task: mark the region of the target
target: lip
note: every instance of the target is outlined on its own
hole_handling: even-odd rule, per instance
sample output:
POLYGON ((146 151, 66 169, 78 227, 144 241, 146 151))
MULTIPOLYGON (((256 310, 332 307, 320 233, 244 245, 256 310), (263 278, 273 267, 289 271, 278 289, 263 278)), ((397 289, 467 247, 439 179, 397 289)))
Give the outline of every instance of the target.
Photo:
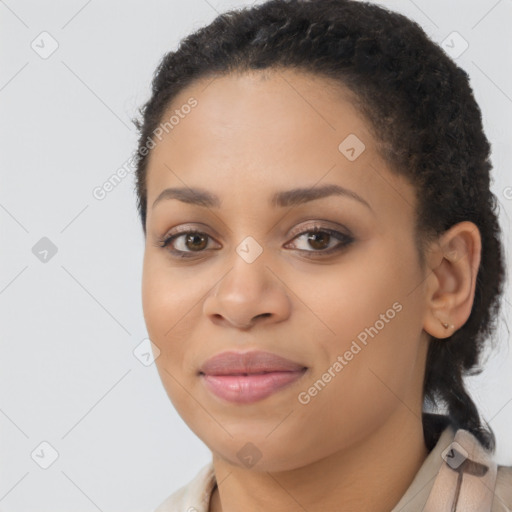
POLYGON ((245 352, 227 351, 216 355, 207 360, 200 369, 200 373, 208 375, 238 375, 271 372, 299 371, 305 368, 305 366, 270 352, 253 350, 245 352))
POLYGON ((199 374, 208 389, 217 396, 230 402, 239 403, 252 403, 263 399, 273 394, 294 382, 304 375, 307 370, 305 366, 272 353, 260 351, 240 352, 229 351, 221 353, 207 360, 199 370, 199 374))

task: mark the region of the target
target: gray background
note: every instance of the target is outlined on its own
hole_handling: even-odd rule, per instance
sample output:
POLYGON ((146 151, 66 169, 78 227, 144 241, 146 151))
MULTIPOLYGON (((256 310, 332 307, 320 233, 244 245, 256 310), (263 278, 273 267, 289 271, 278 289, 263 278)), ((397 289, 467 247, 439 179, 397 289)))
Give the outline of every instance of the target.
MULTIPOLYGON (((210 22, 221 11, 252 3, 212 0, 160 1, 69 0, 65 1, 0 0, 0 139, 2 143, 0 200, 1 252, 0 279, 1 345, 0 368, 0 510, 6 511, 151 511, 176 488, 188 482, 210 458, 210 451, 192 434, 173 408, 161 384, 154 364, 146 366, 132 353, 147 336, 143 319, 140 296, 143 235, 137 215, 131 173, 101 201, 92 192, 127 162, 135 147, 136 134, 130 120, 148 96, 151 76, 160 58, 188 33, 210 22), (45 470, 40 466, 51 462, 52 449, 41 444, 44 440, 58 452, 58 459, 45 470)), ((470 46, 456 60, 468 73, 483 114, 486 131, 493 147, 494 189, 501 203, 501 221, 510 255, 510 216, 512 209, 512 80, 512 0, 478 0, 395 0, 382 3, 417 20, 436 42, 452 41, 453 51, 460 52, 465 42, 452 33, 456 30, 470 46)), ((485 373, 468 381, 476 402, 498 437, 497 461, 512 465, 512 385, 511 358, 505 321, 510 325, 512 298, 508 289, 500 329, 501 346, 489 358, 485 373)))

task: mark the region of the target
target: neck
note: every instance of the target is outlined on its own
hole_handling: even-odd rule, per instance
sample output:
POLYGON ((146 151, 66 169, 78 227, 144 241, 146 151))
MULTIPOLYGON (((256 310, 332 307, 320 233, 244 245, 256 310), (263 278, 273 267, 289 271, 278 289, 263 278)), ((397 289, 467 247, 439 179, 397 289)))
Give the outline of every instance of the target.
POLYGON ((283 510, 317 512, 328 510, 341 510, 345 512, 359 512, 366 509, 375 512, 388 512, 395 506, 406 491, 428 454, 425 444, 421 419, 406 409, 400 413, 358 444, 337 452, 303 467, 274 473, 243 469, 228 462, 214 454, 213 464, 218 485, 212 494, 210 512, 233 512, 241 510, 263 510, 270 512, 283 510))

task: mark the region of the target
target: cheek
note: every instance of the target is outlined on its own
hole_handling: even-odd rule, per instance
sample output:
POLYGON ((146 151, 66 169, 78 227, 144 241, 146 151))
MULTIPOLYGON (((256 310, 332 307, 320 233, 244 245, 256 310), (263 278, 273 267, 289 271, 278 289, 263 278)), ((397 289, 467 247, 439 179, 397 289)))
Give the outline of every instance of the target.
MULTIPOLYGON (((409 388, 421 370, 420 345, 422 308, 420 287, 421 277, 417 265, 413 246, 397 250, 395 244, 373 246, 349 257, 327 276, 316 280, 315 292, 308 291, 307 284, 311 287, 311 280, 297 279, 295 291, 322 322, 317 323, 324 334, 313 338, 316 345, 315 351, 320 355, 314 378, 319 378, 341 355, 344 359, 343 378, 333 379, 333 388, 339 388, 337 392, 343 395, 350 389, 369 399, 390 394, 388 387, 400 397, 409 388)), ((346 397, 347 405, 352 402, 353 394, 346 397)))
POLYGON ((177 270, 170 267, 162 256, 147 249, 144 258, 142 281, 142 304, 144 316, 149 333, 158 338, 171 338, 174 334, 175 326, 182 328, 187 322, 179 321, 184 319, 187 313, 198 300, 198 293, 184 275, 177 270))
MULTIPOLYGON (((357 250, 346 254, 339 265, 323 268, 314 276, 297 271, 295 276, 290 278, 294 284, 294 292, 317 318, 319 328, 327 335, 332 334, 331 339, 351 339, 376 322, 397 302, 404 307, 411 300, 407 296, 419 279, 414 266, 410 261, 406 264, 403 260, 408 258, 403 251, 399 251, 381 243, 371 242, 357 250)), ((388 316, 394 317, 395 310, 391 309, 388 316)))
POLYGON ((194 304, 198 305, 198 292, 192 287, 187 285, 183 274, 179 274, 177 270, 170 267, 159 254, 154 254, 148 249, 144 257, 142 281, 142 305, 145 322, 149 338, 158 348, 160 352, 155 362, 160 378, 168 396, 179 414, 186 418, 191 414, 190 397, 184 390, 190 387, 184 374, 185 362, 190 355, 190 348, 186 341, 191 338, 193 327, 197 322, 198 309, 194 309, 194 304))
POLYGON ((204 280, 192 266, 188 268, 172 266, 162 254, 147 249, 144 258, 142 281, 142 305, 146 327, 150 338, 160 351, 156 364, 168 393, 176 394, 175 386, 180 386, 167 374, 166 370, 182 382, 190 377, 197 370, 192 366, 197 364, 197 351, 200 346, 191 342, 197 339, 197 332, 202 321, 204 297, 218 279, 206 274, 204 280))

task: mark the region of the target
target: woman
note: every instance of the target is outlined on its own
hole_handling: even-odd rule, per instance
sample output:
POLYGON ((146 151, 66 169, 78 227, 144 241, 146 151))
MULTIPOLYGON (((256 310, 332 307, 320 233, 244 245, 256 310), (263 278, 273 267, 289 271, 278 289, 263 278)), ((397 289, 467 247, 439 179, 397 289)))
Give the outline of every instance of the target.
POLYGON ((138 206, 146 241, 143 274, 143 310, 150 338, 159 351, 158 370, 167 393, 180 415, 212 452, 212 462, 159 506, 158 511, 306 510, 409 511, 506 511, 512 507, 512 467, 498 467, 493 459, 494 437, 465 389, 463 377, 478 366, 480 352, 495 326, 504 279, 504 261, 494 197, 490 190, 490 146, 482 130, 481 115, 464 72, 410 20, 376 5, 348 0, 291 1, 274 0, 255 7, 224 14, 182 41, 180 48, 164 57, 154 77, 152 95, 141 111, 137 175, 138 206), (443 415, 427 411, 428 407, 446 405, 443 415))

